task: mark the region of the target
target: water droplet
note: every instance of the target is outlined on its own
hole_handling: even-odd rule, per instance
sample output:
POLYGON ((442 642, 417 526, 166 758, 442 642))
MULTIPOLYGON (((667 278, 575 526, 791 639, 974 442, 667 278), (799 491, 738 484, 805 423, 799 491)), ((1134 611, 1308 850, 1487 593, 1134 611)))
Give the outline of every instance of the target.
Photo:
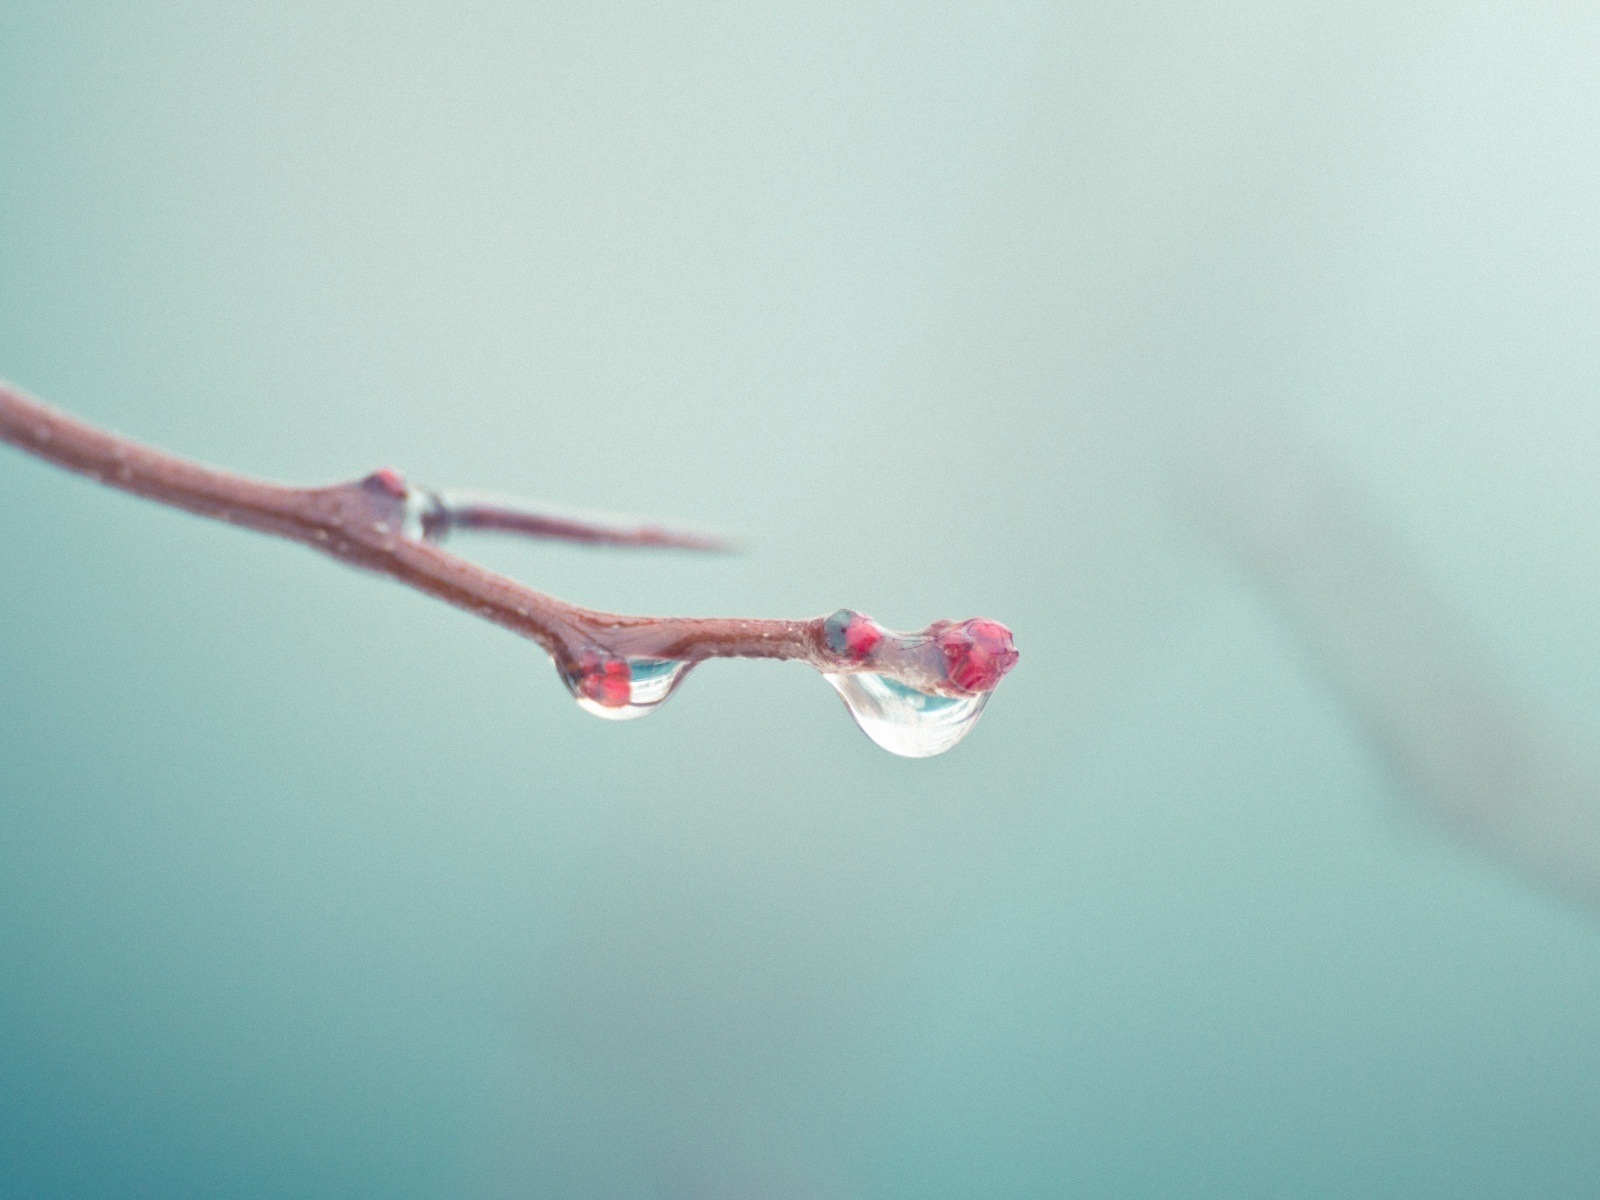
POLYGON ((841 609, 824 620, 824 636, 829 649, 837 654, 845 655, 858 662, 865 661, 881 646, 885 638, 885 631, 870 618, 849 609, 841 609))
POLYGON ((413 486, 408 488, 404 498, 404 506, 400 526, 402 535, 414 540, 434 542, 442 542, 449 529, 448 516, 438 495, 425 489, 413 486))
POLYGON ((991 692, 1016 664, 1019 657, 1010 630, 1000 623, 981 618, 973 619, 942 629, 934 639, 944 658, 947 678, 955 687, 968 692, 991 692))
POLYGON ((564 673, 564 681, 581 708, 597 716, 611 720, 630 720, 646 715, 656 709, 671 695, 693 664, 679 660, 640 658, 626 659, 588 651, 578 657, 570 671, 564 673))
POLYGON ((894 754, 912 758, 932 757, 951 748, 974 727, 989 697, 989 691, 953 697, 921 691, 872 671, 823 675, 843 699, 859 727, 876 744, 894 754))

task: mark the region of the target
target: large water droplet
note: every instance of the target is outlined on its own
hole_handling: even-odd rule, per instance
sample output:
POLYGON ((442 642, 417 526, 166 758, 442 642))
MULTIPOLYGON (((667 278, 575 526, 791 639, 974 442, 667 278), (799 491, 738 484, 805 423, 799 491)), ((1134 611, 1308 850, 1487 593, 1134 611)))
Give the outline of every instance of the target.
POLYGON ((871 672, 825 673, 824 677, 838 691, 859 727, 876 744, 894 754, 912 758, 929 757, 944 752, 961 740, 975 725, 989 697, 989 691, 953 697, 920 691, 890 678, 871 672))
POLYGON ((691 667, 691 663, 678 660, 610 657, 591 651, 580 656, 570 671, 564 674, 564 681, 582 709, 602 718, 612 720, 630 720, 646 715, 661 705, 672 693, 691 667))

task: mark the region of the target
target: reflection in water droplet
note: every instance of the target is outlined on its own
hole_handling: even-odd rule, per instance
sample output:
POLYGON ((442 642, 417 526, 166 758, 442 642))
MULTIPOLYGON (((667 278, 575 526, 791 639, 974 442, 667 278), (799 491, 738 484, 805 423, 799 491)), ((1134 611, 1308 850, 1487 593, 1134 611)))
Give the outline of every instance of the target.
POLYGON ((401 527, 402 535, 415 540, 441 542, 448 531, 448 518, 439 496, 422 488, 407 487, 401 527))
POLYGON ((674 691, 692 665, 685 661, 641 658, 627 659, 604 656, 592 651, 582 654, 564 680, 581 708, 597 716, 611 720, 631 720, 651 713, 674 691))
POLYGON ((871 671, 823 675, 843 699, 860 728, 877 745, 897 755, 914 758, 929 757, 944 752, 961 740, 974 727, 991 693, 985 692, 953 697, 923 692, 871 671))

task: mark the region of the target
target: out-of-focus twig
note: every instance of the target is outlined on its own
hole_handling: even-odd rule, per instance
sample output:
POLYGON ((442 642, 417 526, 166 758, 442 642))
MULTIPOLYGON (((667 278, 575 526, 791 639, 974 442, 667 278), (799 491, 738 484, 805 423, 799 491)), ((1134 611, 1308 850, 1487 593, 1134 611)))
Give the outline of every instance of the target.
POLYGON ((1600 764, 1520 705, 1443 601, 1432 592, 1394 537, 1368 512, 1360 494, 1292 434, 1263 416, 1236 421, 1189 464, 1185 510, 1259 579, 1426 812, 1490 855, 1555 891, 1600 908, 1600 764))

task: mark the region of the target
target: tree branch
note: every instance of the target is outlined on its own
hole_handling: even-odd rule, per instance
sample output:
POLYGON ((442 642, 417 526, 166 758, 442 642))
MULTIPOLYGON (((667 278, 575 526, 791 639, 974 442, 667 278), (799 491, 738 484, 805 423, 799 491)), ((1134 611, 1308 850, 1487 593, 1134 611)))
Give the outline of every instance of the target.
POLYGON ((533 640, 546 650, 575 694, 601 709, 630 709, 628 664, 671 662, 690 666, 711 658, 799 659, 831 677, 867 672, 929 697, 986 696, 1017 661, 1009 630, 993 621, 938 622, 915 634, 896 634, 849 610, 813 620, 625 616, 580 608, 496 574, 435 544, 453 530, 495 530, 596 544, 725 549, 719 540, 674 533, 652 526, 621 526, 542 514, 517 504, 421 489, 388 467, 352 482, 308 489, 278 485, 206 467, 108 432, 47 406, 0 382, 0 441, 106 485, 181 509, 308 545, 350 565, 376 571, 533 640))

